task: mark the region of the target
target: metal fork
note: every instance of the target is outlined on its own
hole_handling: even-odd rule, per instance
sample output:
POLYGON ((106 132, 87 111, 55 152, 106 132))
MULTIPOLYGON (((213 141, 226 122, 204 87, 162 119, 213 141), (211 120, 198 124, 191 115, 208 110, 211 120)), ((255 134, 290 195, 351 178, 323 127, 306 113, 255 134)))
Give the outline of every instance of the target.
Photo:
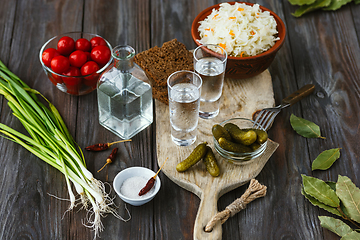
POLYGON ((261 127, 265 130, 266 130, 270 127, 278 113, 283 109, 294 104, 310 94, 314 91, 315 87, 313 84, 308 84, 288 96, 282 100, 281 104, 273 108, 266 108, 260 111, 257 116, 253 125, 253 128, 257 129, 261 127))

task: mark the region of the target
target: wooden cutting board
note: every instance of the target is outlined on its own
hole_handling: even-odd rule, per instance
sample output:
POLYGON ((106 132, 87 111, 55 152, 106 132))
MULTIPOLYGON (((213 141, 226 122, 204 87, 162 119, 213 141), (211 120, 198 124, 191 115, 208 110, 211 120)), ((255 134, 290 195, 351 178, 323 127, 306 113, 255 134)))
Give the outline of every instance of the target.
POLYGON ((208 233, 203 230, 208 221, 218 212, 217 207, 217 200, 224 194, 246 183, 257 176, 278 146, 278 144, 270 140, 264 154, 254 161, 240 165, 236 165, 227 161, 216 152, 213 146, 213 141, 211 129, 214 124, 219 123, 227 119, 235 117, 243 117, 251 119, 254 112, 259 109, 274 106, 274 101, 272 83, 270 74, 268 70, 253 78, 239 80, 233 79, 225 79, 222 100, 220 106, 220 112, 218 116, 212 119, 206 120, 199 118, 197 139, 194 145, 186 147, 179 147, 172 142, 170 134, 170 127, 168 106, 156 100, 156 130, 157 152, 158 163, 160 167, 167 157, 169 158, 163 169, 164 174, 181 187, 197 195, 201 200, 194 226, 194 239, 200 240, 205 239, 222 239, 222 229, 221 224, 217 224, 214 228, 212 232, 208 233), (176 165, 187 157, 198 144, 207 141, 212 148, 219 165, 221 173, 218 177, 214 178, 207 172, 203 163, 199 162, 184 173, 180 173, 176 171, 176 165))

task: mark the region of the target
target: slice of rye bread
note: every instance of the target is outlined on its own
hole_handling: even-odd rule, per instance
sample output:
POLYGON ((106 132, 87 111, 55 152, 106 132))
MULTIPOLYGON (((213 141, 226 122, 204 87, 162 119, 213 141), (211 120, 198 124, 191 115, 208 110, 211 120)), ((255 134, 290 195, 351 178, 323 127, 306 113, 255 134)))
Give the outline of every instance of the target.
POLYGON ((176 71, 183 70, 188 70, 193 71, 193 57, 191 52, 186 49, 185 45, 175 39, 164 43, 161 48, 156 46, 150 49, 137 54, 134 59, 135 63, 137 63, 145 72, 152 84, 153 90, 153 97, 167 104, 168 104, 167 87, 167 79, 169 75, 176 71))
POLYGON ((166 104, 167 106, 169 103, 168 94, 167 90, 163 92, 161 91, 157 91, 159 90, 153 87, 152 89, 153 97, 153 98, 157 99, 162 102, 166 104))

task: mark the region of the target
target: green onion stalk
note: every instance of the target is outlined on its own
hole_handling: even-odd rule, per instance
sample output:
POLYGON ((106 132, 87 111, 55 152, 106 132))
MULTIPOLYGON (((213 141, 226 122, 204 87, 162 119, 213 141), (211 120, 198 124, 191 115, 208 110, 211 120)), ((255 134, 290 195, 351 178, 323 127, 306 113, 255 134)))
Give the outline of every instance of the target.
POLYGON ((61 116, 55 106, 36 90, 32 89, 18 77, 14 74, 0 61, 0 94, 4 96, 8 101, 8 105, 27 131, 29 136, 23 134, 1 123, 0 124, 0 132, 2 136, 19 144, 39 158, 58 170, 64 174, 69 194, 70 203, 69 210, 71 210, 79 204, 87 211, 85 226, 89 227, 95 231, 95 238, 104 228, 101 221, 101 216, 108 213, 112 214, 116 217, 124 221, 129 221, 122 218, 115 210, 112 198, 106 193, 104 184, 100 181, 94 178, 92 174, 86 167, 85 159, 80 147, 76 143, 67 128, 61 116), (40 96, 50 105, 47 108, 37 97, 40 96), (74 196, 72 184, 80 197, 74 196))

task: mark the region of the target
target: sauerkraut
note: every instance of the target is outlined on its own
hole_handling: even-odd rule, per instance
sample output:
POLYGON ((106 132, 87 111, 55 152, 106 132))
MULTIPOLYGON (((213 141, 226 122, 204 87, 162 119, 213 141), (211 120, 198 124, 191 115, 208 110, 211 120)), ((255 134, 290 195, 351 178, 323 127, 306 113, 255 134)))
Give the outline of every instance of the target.
POLYGON ((213 9, 211 14, 207 18, 200 22, 198 30, 200 34, 200 38, 199 42, 202 44, 216 44, 224 48, 227 52, 229 56, 243 57, 254 56, 264 52, 271 48, 280 38, 276 37, 277 31, 275 18, 267 11, 262 11, 257 3, 252 6, 237 2, 234 4, 222 3, 218 10, 213 9))

